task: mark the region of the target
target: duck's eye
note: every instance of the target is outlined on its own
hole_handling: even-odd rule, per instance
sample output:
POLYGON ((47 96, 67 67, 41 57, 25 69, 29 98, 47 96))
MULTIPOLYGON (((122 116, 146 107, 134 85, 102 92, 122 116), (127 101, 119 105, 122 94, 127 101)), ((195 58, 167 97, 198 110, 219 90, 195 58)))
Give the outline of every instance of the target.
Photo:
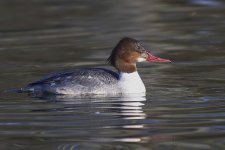
POLYGON ((141 44, 137 43, 136 46, 137 50, 139 51, 143 50, 143 46, 142 48, 141 44))
POLYGON ((138 50, 142 49, 141 45, 140 44, 136 44, 136 47, 138 50))
POLYGON ((142 45, 138 43, 137 45, 136 43, 136 51, 139 53, 144 53, 145 51, 145 50, 142 46, 142 45))

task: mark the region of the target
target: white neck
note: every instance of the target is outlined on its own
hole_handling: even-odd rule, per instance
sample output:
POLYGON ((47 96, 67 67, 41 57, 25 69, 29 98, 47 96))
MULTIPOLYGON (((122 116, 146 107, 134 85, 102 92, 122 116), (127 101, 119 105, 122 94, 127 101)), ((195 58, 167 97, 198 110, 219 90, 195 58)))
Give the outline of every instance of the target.
POLYGON ((132 73, 128 73, 120 72, 119 77, 119 84, 122 90, 122 93, 145 93, 146 91, 145 87, 137 71, 136 71, 132 73))

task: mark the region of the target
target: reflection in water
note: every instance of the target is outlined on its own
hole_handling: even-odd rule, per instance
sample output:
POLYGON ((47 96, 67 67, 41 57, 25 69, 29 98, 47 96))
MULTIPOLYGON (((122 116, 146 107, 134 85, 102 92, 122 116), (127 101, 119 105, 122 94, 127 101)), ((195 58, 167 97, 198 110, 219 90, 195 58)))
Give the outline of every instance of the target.
MULTIPOLYGON (((105 143, 106 142, 145 143, 152 142, 173 141, 175 137, 168 135, 160 135, 153 129, 149 133, 145 131, 149 128, 146 125, 147 118, 146 114, 143 109, 146 101, 146 97, 142 95, 133 94, 129 95, 123 95, 116 97, 106 97, 99 95, 85 96, 81 97, 76 97, 69 95, 43 95, 42 98, 46 99, 47 105, 55 104, 55 108, 35 109, 31 111, 34 113, 39 113, 52 114, 45 117, 48 119, 47 127, 48 126, 53 128, 40 133, 40 135, 43 139, 47 138, 51 141, 52 138, 60 136, 65 141, 70 141, 70 144, 61 143, 56 147, 59 149, 72 149, 76 147, 83 147, 88 148, 93 144, 86 144, 82 142, 77 145, 77 141, 83 141, 101 142, 105 143), (60 127, 60 130, 57 129, 60 127), (72 143, 74 140, 74 144, 72 143), (58 130, 53 129, 55 128, 58 130)), ((150 121, 150 119, 148 124, 154 124, 159 122, 150 121)))

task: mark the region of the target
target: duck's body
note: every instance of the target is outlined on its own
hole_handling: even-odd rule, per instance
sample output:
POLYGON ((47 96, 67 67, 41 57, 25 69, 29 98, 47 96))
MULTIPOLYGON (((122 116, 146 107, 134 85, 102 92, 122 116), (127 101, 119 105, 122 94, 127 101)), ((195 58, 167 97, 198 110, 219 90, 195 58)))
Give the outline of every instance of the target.
POLYGON ((123 38, 117 45, 113 50, 108 60, 118 71, 118 73, 107 69, 100 68, 82 69, 78 69, 70 71, 62 72, 50 75, 36 82, 33 82, 21 90, 23 91, 35 93, 42 93, 67 94, 77 95, 90 94, 112 94, 135 93, 145 93, 146 89, 137 71, 136 62, 146 61, 153 62, 171 62, 168 60, 159 58, 152 55, 145 50, 140 44, 137 40, 129 38, 123 38))
POLYGON ((121 72, 119 74, 110 70, 101 68, 92 68, 88 69, 79 69, 71 71, 58 73, 49 76, 43 79, 30 84, 23 90, 26 91, 37 93, 43 92, 59 94, 70 94, 74 95, 93 94, 110 94, 133 93, 145 93, 145 87, 138 73, 138 72, 129 73, 125 73, 121 72))
POLYGON ((44 92, 60 94, 71 94, 75 95, 80 94, 80 95, 85 94, 106 94, 108 90, 114 93, 119 93, 119 88, 117 91, 119 75, 116 73, 112 71, 104 69, 98 68, 92 68, 90 69, 77 69, 72 71, 57 73, 50 76, 39 81, 29 84, 26 88, 26 90, 33 92, 44 92))

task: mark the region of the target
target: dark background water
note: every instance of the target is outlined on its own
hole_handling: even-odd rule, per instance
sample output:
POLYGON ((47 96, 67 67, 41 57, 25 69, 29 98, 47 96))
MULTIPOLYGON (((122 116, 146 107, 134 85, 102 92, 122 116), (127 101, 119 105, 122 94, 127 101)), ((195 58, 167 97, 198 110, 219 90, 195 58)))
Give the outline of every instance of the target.
POLYGON ((188 150, 225 149, 225 48, 225 2, 221 0, 175 0, 171 1, 155 0, 92 1, 88 0, 28 0, 9 0, 0 2, 0 117, 0 150, 17 149, 47 150, 52 149, 62 150, 85 149, 140 149, 144 150, 151 149, 162 150, 175 149, 188 150), (19 88, 45 75, 55 71, 73 68, 102 66, 109 68, 105 61, 114 45, 124 36, 128 36, 138 39, 151 48, 152 53, 172 60, 173 64, 139 64, 139 72, 147 88, 147 97, 87 97, 75 98, 66 96, 56 97, 35 98, 24 94, 8 93, 4 91, 13 88, 19 88))

